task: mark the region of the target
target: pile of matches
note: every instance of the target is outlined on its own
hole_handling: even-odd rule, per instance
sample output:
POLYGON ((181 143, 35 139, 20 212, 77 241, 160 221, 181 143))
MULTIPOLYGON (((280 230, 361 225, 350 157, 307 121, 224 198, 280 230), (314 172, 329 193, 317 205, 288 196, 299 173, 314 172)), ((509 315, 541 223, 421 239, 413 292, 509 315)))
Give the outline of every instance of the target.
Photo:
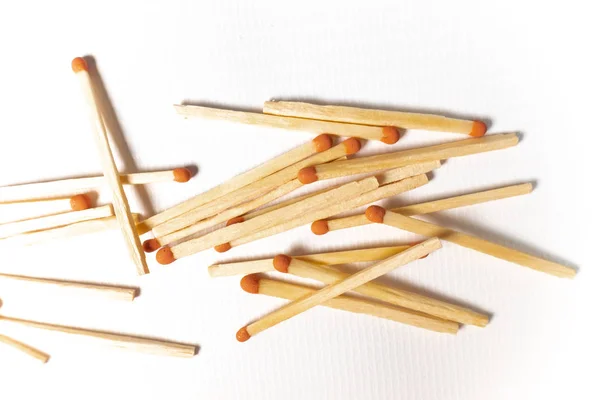
MULTIPOLYGON (((165 180, 187 181, 191 175, 184 169, 143 174, 119 175, 110 150, 107 133, 94 97, 94 90, 84 59, 78 58, 71 63, 82 84, 97 138, 105 177, 6 187, 0 193, 0 202, 56 198, 59 191, 78 195, 69 199, 74 212, 0 225, 0 235, 8 240, 33 242, 50 237, 69 236, 114 226, 120 227, 139 274, 149 273, 144 253, 157 251, 156 259, 162 266, 211 248, 221 253, 238 246, 308 224, 315 235, 372 223, 384 224, 429 238, 421 243, 390 247, 381 247, 295 256, 280 254, 272 258, 211 265, 208 269, 211 277, 242 275, 241 288, 247 292, 288 299, 290 303, 240 329, 235 337, 242 342, 262 331, 318 305, 375 316, 434 331, 455 334, 461 323, 483 327, 489 323, 489 316, 464 307, 371 281, 398 267, 417 260, 442 247, 442 241, 448 241, 517 264, 559 277, 575 277, 573 268, 412 217, 530 193, 532 184, 520 184, 410 205, 388 210, 371 204, 363 214, 340 218, 336 216, 428 184, 427 173, 440 167, 442 160, 513 147, 520 141, 516 133, 486 135, 487 127, 483 122, 457 119, 436 115, 377 110, 340 106, 325 106, 296 102, 265 102, 262 114, 176 104, 175 111, 186 118, 220 119, 238 123, 308 132, 316 135, 312 140, 192 198, 141 221, 130 210, 122 186, 165 180), (353 156, 361 150, 361 140, 378 140, 388 144, 396 143, 405 129, 451 132, 471 136, 454 142, 364 157, 353 156), (361 174, 359 179, 273 204, 277 199, 313 182, 361 174), (107 182, 113 193, 113 205, 90 209, 89 199, 79 193, 107 182), (258 274, 274 271, 322 282, 325 286, 320 289, 277 280, 258 274), (342 272, 339 265, 369 261, 376 263, 353 274, 342 272), (141 244, 140 236, 150 232, 154 236, 141 244), (364 297, 348 296, 346 292, 357 292, 364 297), (338 136, 350 137, 336 143, 338 136)), ((170 348, 186 355, 194 354, 190 345, 169 343, 170 348)))

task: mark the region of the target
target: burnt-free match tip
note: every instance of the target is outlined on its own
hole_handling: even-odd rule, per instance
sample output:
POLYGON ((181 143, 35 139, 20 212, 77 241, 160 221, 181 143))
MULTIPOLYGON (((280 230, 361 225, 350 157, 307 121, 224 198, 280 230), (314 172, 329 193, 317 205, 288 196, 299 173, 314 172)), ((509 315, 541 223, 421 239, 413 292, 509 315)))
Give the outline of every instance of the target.
POLYGON ((239 216, 232 218, 227 221, 226 226, 229 226, 234 224, 241 223, 245 221, 245 218, 242 216, 239 216))
POLYGON ((149 253, 151 253, 159 249, 161 246, 159 242, 156 238, 152 238, 152 239, 145 240, 142 245, 144 252, 149 253))
POLYGON ((191 178, 191 171, 186 168, 177 168, 173 170, 174 181, 181 183, 183 183, 188 182, 191 178))
POLYGON ((273 265, 275 269, 276 270, 283 273, 287 273, 288 271, 289 266, 291 262, 291 258, 289 256, 282 254, 280 254, 273 258, 273 265))
POLYGON ((298 173, 298 180, 303 184, 309 184, 314 182, 318 180, 318 178, 315 167, 308 167, 301 169, 298 173))
POLYGON ((247 327, 242 327, 244 328, 239 329, 236 334, 236 339, 240 342, 244 342, 248 340, 251 336, 248 332, 247 329, 247 327))
POLYGON ((226 252, 232 248, 231 244, 228 242, 215 246, 214 248, 216 252, 222 253, 226 252))
POLYGON ((357 153, 361 148, 361 141, 356 138, 352 137, 352 138, 347 139, 343 142, 344 148, 345 146, 345 151, 347 155, 351 155, 357 153))
POLYGON ((259 292, 259 288, 260 278, 258 274, 252 274, 243 277, 240 282, 240 286, 245 292, 253 294, 258 294, 259 292))
POLYGON ((327 150, 332 147, 333 142, 331 138, 328 134, 323 134, 319 135, 313 139, 313 143, 316 151, 318 152, 322 152, 327 150))
POLYGON ((83 194, 79 194, 70 198, 70 206, 73 211, 80 211, 85 210, 91 208, 91 201, 89 197, 87 195, 83 194))
POLYGON ((383 223, 384 217, 386 213, 385 209, 379 206, 369 206, 365 212, 365 215, 369 221, 377 223, 383 223))
POLYGON ((398 129, 395 127, 391 126, 387 126, 382 128, 382 136, 380 140, 384 143, 389 144, 394 144, 398 141, 400 137, 400 133, 398 129))
POLYGON ((314 221, 311 225, 311 231, 316 235, 323 235, 329 232, 329 229, 327 220, 316 220, 318 221, 314 221))
POLYGON ((487 127, 485 123, 481 121, 475 120, 477 121, 473 121, 472 129, 470 133, 470 136, 475 137, 481 137, 485 135, 487 131, 487 127))
POLYGON ((87 63, 84 58, 80 57, 77 57, 72 60, 72 68, 73 72, 77 73, 81 71, 87 71, 88 69, 87 63))
POLYGON ((159 264, 163 265, 167 265, 175 261, 175 258, 172 251, 170 247, 166 246, 160 249, 159 249, 156 255, 156 259, 159 264))

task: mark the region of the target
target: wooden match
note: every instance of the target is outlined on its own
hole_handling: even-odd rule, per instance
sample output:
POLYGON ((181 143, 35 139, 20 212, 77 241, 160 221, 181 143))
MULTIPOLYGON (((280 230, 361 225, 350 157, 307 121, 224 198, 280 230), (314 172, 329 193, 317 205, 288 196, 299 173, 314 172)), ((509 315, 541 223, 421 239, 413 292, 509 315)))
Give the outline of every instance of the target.
POLYGON ((85 194, 79 194, 74 196, 68 197, 48 199, 9 203, 4 203, 0 204, 0 210, 4 218, 0 219, 0 224, 11 222, 19 222, 25 220, 33 219, 61 213, 69 211, 79 211, 90 208, 92 204, 90 198, 85 194))
POLYGON ((553 262, 513 249, 478 238, 430 223, 405 216, 401 214, 388 211, 381 207, 377 206, 370 206, 365 213, 366 217, 372 222, 381 223, 417 234, 431 237, 435 236, 447 241, 514 263, 559 277, 568 278, 572 278, 577 274, 575 270, 566 266, 553 262))
POLYGON ((487 130, 486 125, 480 121, 465 120, 445 117, 440 115, 358 108, 354 107, 328 105, 324 106, 300 102, 272 101, 264 102, 263 111, 266 114, 310 119, 314 120, 333 121, 347 123, 380 126, 392 126, 407 129, 416 129, 467 134, 474 137, 483 136, 487 130))
POLYGON ((41 351, 22 342, 16 340, 10 337, 0 334, 0 342, 8 345, 42 362, 46 364, 50 357, 48 354, 41 351))
MULTIPOLYGON (((457 333, 459 326, 456 322, 440 319, 423 314, 364 299, 360 299, 344 295, 325 301, 321 305, 326 307, 383 318, 409 325, 437 332, 455 334, 457 333)), ((253 275, 243 277, 240 283, 241 288, 248 293, 265 295, 294 301, 306 296, 313 295, 317 290, 306 286, 284 282, 253 275)))
POLYGON ((277 310, 240 329, 236 335, 237 340, 241 342, 247 341, 251 337, 284 321, 340 295, 352 290, 389 272, 400 266, 416 260, 442 247, 438 238, 431 238, 383 261, 379 262, 352 275, 342 280, 318 290, 312 294, 291 302, 277 310))
POLYGON ((96 102, 92 80, 89 75, 87 63, 83 58, 79 57, 72 60, 72 69, 80 81, 81 87, 88 107, 89 117, 92 124, 105 177, 108 183, 112 193, 114 210, 131 257, 136 266, 138 274, 145 274, 149 272, 144 253, 129 206, 128 202, 121 183, 120 176, 114 161, 108 138, 106 127, 101 113, 96 102))
POLYGON ((304 131, 317 134, 328 133, 340 136, 348 136, 357 137, 370 140, 379 140, 388 144, 392 144, 397 142, 400 135, 396 128, 392 127, 378 127, 345 123, 341 123, 300 118, 275 116, 271 115, 256 113, 235 111, 188 105, 174 105, 175 109, 177 113, 185 117, 197 117, 205 119, 218 120, 224 120, 237 123, 260 126, 278 128, 289 130, 304 131))

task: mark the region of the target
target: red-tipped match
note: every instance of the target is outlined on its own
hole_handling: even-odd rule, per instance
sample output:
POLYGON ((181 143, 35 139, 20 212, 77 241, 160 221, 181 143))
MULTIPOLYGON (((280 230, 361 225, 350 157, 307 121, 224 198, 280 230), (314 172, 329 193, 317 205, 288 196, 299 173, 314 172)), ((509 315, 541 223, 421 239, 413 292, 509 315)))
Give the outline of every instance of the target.
POLYGON ((176 260, 173 254, 171 249, 167 246, 162 248, 157 252, 156 257, 157 262, 162 265, 167 265, 175 261, 176 260))
POLYGON ((328 221, 326 220, 316 220, 318 221, 314 221, 311 225, 311 231, 316 235, 323 235, 329 232, 328 221))
POLYGON ((259 275, 255 274, 251 274, 253 275, 248 275, 243 277, 240 282, 240 287, 246 292, 253 294, 258 294, 259 292, 259 287, 260 279, 259 275))
POLYGON ((472 129, 470 133, 470 136, 475 137, 481 137, 485 135, 487 131, 487 126, 481 121, 476 121, 478 120, 474 121, 473 120, 473 124, 472 129))
POLYGON ((177 168, 173 170, 174 181, 181 183, 183 183, 188 182, 191 178, 191 173, 188 169, 184 168, 177 168))
POLYGON ((248 340, 251 336, 248 332, 247 329, 247 327, 242 327, 236 334, 236 339, 240 342, 244 342, 248 340))
POLYGON ((228 241, 227 243, 221 244, 214 247, 214 248, 217 252, 222 253, 226 252, 232 248, 231 244, 228 241))
POLYGON ((229 226, 234 224, 241 223, 245 221, 245 219, 243 216, 239 216, 237 217, 231 218, 231 219, 227 221, 226 226, 229 226))
POLYGON ((330 136, 326 134, 321 134, 313 139, 313 142, 316 152, 322 152, 327 150, 332 147, 333 142, 330 136))
POLYGON ((161 246, 158 240, 154 238, 146 240, 145 240, 142 245, 144 252, 149 253, 151 253, 159 249, 161 246))
POLYGON ((361 148, 361 141, 356 138, 349 138, 343 142, 344 147, 347 155, 351 155, 357 153, 361 148))
POLYGON ((315 167, 307 167, 305 168, 304 168, 299 171, 297 176, 299 181, 303 184, 309 184, 314 182, 318 180, 318 178, 315 167))
POLYGON ((88 69, 87 62, 81 57, 77 57, 72 60, 72 68, 73 72, 77 73, 81 71, 88 71, 88 69))
POLYGON ((386 210, 383 208, 379 206, 369 206, 365 212, 365 215, 369 221, 377 223, 383 223, 386 210))
POLYGON ((89 197, 87 195, 83 194, 79 194, 70 198, 70 206, 73 211, 80 211, 85 210, 91 208, 91 201, 89 197))
POLYGON ((283 273, 287 273, 288 271, 289 266, 291 262, 291 258, 290 257, 286 255, 280 254, 273 258, 273 265, 275 269, 276 270, 283 273))
POLYGON ((390 126, 387 126, 383 128, 382 132, 382 136, 380 140, 384 143, 388 144, 392 144, 396 143, 399 139, 400 137, 400 133, 398 129, 394 127, 390 126))

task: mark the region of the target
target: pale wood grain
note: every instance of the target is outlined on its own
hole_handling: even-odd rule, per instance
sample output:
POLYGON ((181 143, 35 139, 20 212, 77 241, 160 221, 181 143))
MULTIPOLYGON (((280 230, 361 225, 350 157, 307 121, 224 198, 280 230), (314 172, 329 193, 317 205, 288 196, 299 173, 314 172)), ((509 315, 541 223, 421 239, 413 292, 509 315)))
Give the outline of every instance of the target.
POLYGON ((0 342, 4 343, 44 363, 48 361, 50 357, 48 354, 41 351, 22 342, 16 340, 10 337, 0 334, 0 342))

